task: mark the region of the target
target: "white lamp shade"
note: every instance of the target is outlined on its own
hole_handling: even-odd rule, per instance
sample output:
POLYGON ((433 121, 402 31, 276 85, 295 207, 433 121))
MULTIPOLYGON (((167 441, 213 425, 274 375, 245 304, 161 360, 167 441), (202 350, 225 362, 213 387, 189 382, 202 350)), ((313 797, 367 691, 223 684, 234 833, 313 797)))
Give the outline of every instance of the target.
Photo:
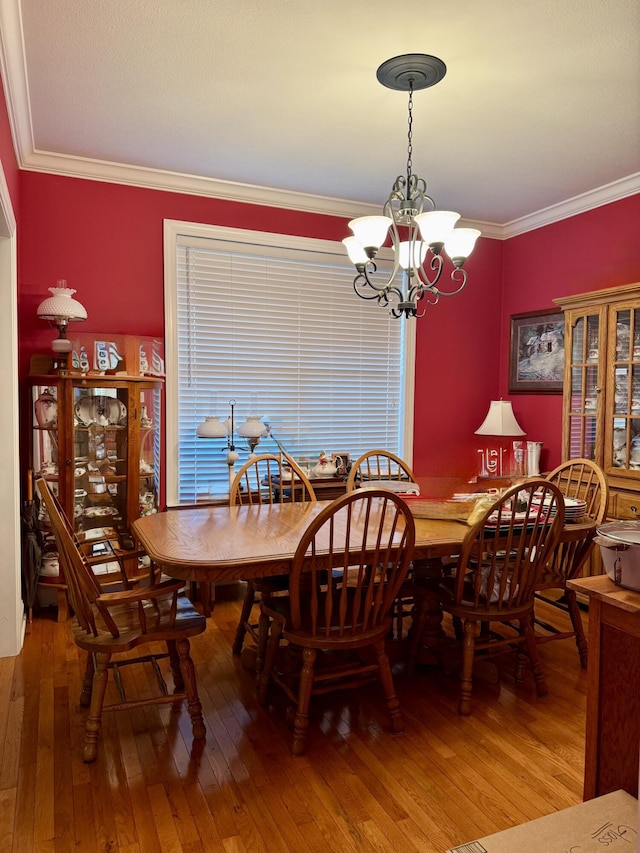
POLYGON ((203 422, 197 426, 196 435, 203 438, 217 438, 226 437, 228 434, 228 430, 226 425, 220 421, 218 417, 213 417, 207 416, 203 422))
POLYGON ((419 268, 424 262, 428 249, 426 243, 419 241, 416 242, 404 241, 399 243, 398 248, 398 261, 402 269, 407 270, 411 267, 413 269, 419 268), (411 257, 411 252, 413 246, 413 260, 411 257))
POLYGON ((257 438, 265 434, 266 428, 259 416, 248 416, 243 424, 242 422, 237 429, 238 436, 239 435, 246 438, 257 438))
POLYGON ((419 228, 423 240, 428 246, 437 243, 446 243, 456 223, 461 215, 452 211, 441 211, 437 210, 420 214, 415 217, 415 221, 419 228))
POLYGON ((57 287, 52 287, 48 288, 52 295, 41 302, 37 309, 37 315, 40 319, 44 319, 53 322, 62 320, 71 321, 81 321, 87 319, 87 312, 83 305, 78 301, 72 298, 76 290, 66 287, 66 281, 60 280, 57 287))
POLYGON ((350 260, 355 266, 368 263, 369 258, 364 248, 354 235, 341 240, 345 246, 350 260))
POLYGON ((452 260, 464 260, 470 255, 481 232, 477 229, 465 228, 455 228, 448 237, 445 242, 445 250, 452 260))
POLYGON ((482 424, 474 433, 481 435, 500 436, 517 436, 526 434, 522 429, 516 420, 512 409, 512 405, 510 401, 498 400, 500 401, 491 401, 488 412, 482 424))
POLYGON ((348 224, 359 244, 364 248, 370 248, 379 249, 385 241, 387 236, 388 230, 392 223, 391 217, 383 216, 368 216, 351 220, 348 224))

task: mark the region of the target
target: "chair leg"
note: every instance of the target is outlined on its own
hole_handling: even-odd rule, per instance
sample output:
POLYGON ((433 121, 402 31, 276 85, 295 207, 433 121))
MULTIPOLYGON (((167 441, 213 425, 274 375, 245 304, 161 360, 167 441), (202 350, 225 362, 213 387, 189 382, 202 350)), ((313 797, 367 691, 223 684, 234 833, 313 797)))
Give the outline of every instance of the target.
POLYGON ((377 657, 380 677, 384 691, 391 720, 391 727, 393 732, 400 735, 404 730, 403 720, 400 708, 400 704, 394 686, 391 668, 384 641, 381 641, 374 646, 377 657))
POLYGON ((94 673, 95 669, 93 654, 88 653, 85 669, 82 682, 82 688, 80 698, 80 705, 84 707, 89 707, 91 700, 94 673))
POLYGON ((303 663, 300 678, 297 709, 295 715, 292 754, 298 756, 304 753, 306 737, 309 722, 308 715, 314 675, 314 665, 317 653, 315 649, 304 648, 303 653, 303 663))
POLYGON ((407 658, 406 670, 408 675, 413 675, 417 664, 418 656, 427 621, 427 602, 425 596, 418 592, 414 598, 413 617, 412 626, 409 633, 409 648, 407 658))
POLYGON ((257 700, 260 705, 265 705, 267 701, 269 688, 271 679, 271 675, 280 643, 283 629, 283 624, 278 618, 270 621, 267 631, 260 635, 260 639, 263 644, 263 650, 258 652, 258 655, 264 662, 261 670, 257 677, 257 700))
POLYGON ((167 647, 174 685, 175 691, 180 692, 184 690, 184 682, 180 666, 180 660, 175 640, 167 640, 167 647))
POLYGON ((462 665, 460 683, 459 714, 465 716, 470 714, 471 710, 472 679, 475 645, 476 623, 472 620, 465 620, 463 628, 462 665))
POLYGON ((464 633, 462 625, 462 620, 456 616, 452 618, 452 623, 454 631, 454 635, 456 639, 461 642, 464 637, 464 633))
POLYGON ((268 616, 261 610, 259 618, 258 629, 258 642, 256 660, 256 684, 259 685, 262 672, 264 668, 267 644, 269 639, 269 628, 270 620, 268 616))
POLYGON ((247 580, 247 586, 243 603, 240 617, 232 647, 232 653, 240 656, 246 633, 246 624, 250 618, 251 611, 255 603, 255 591, 253 583, 247 580))
POLYGON ((533 610, 530 613, 520 619, 521 632, 525 638, 526 649, 530 660, 536 688, 536 692, 538 696, 546 696, 548 693, 548 687, 545 679, 540 660, 538 646, 535 636, 533 621, 533 610))
POLYGON ((97 754, 97 741, 101 727, 101 718, 108 677, 108 666, 111 656, 107 653, 96 653, 95 658, 91 698, 88 716, 85 727, 85 736, 83 750, 83 760, 87 763, 93 762, 97 754))
POLYGON ((579 655, 581 667, 586 670, 588 662, 588 646, 584 631, 581 613, 578 604, 575 590, 566 589, 564 594, 573 629, 575 634, 575 640, 579 655))
POLYGON ((186 638, 182 638, 175 642, 179 657, 181 674, 187 699, 188 711, 191 719, 193 736, 195 740, 205 739, 206 733, 202 714, 202 706, 198 696, 194 664, 190 655, 190 641, 186 638))

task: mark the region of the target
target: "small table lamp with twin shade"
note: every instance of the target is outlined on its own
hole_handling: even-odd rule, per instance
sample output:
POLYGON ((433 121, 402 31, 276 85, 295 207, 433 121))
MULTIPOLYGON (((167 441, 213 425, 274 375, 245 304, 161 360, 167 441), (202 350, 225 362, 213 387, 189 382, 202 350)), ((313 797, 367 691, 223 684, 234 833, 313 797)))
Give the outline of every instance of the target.
MULTIPOLYGON (((478 450, 480 465, 479 475, 485 477, 499 477, 525 474, 525 441, 515 441, 508 443, 503 440, 498 442, 496 446, 478 450)), ((510 401, 499 400, 490 402, 489 410, 481 426, 476 430, 475 434, 495 437, 499 439, 526 435, 516 420, 510 401)))
POLYGON ((226 460, 229 470, 229 489, 235 477, 235 464, 239 458, 234 441, 235 434, 247 440, 251 456, 261 439, 269 433, 267 427, 262 421, 260 417, 254 416, 248 416, 244 422, 237 426, 234 413, 236 402, 233 398, 229 401, 230 409, 230 415, 224 423, 218 417, 208 416, 197 426, 196 435, 200 438, 225 438, 227 445, 227 453, 226 460))

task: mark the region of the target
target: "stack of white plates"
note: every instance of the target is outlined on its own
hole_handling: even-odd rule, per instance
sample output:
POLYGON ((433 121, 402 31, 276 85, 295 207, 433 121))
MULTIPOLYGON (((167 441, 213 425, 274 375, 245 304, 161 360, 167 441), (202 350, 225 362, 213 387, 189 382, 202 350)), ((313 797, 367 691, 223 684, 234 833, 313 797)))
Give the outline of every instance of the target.
MULTIPOLYGON (((582 520, 586 513, 587 506, 586 501, 579 499, 565 497, 564 501, 565 507, 565 523, 576 523, 582 520)), ((547 499, 546 503, 550 503, 550 499, 547 499)), ((555 512, 555 508, 552 513, 552 516, 555 512)))

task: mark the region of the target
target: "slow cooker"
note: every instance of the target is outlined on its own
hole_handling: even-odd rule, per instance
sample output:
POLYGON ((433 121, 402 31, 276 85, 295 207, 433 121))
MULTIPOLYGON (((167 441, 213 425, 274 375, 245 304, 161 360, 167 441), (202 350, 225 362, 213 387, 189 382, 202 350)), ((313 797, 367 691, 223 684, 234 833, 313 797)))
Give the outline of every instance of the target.
POLYGON ((640 592, 640 521, 615 520, 601 525, 597 529, 597 534, 594 541, 599 546, 605 570, 607 574, 616 585, 629 589, 640 592))

